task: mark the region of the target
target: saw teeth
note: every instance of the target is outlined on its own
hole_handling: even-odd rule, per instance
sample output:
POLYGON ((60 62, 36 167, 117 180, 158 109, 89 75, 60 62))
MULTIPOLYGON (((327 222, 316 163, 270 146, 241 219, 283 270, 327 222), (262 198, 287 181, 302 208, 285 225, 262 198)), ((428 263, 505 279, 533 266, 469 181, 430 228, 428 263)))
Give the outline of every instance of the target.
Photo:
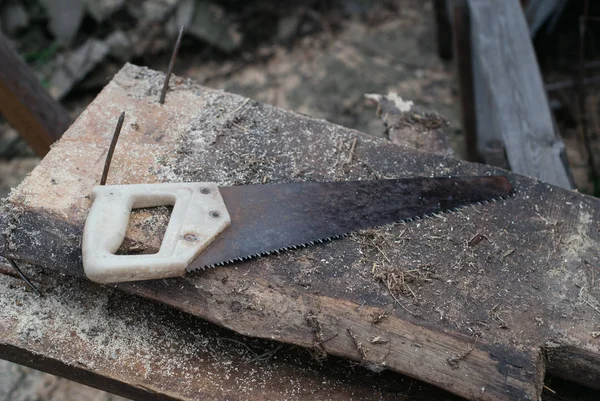
MULTIPOLYGON (((326 238, 313 240, 306 243, 289 246, 256 254, 236 258, 225 261, 217 262, 210 265, 201 266, 197 267, 190 271, 191 273, 208 268, 211 268, 223 266, 237 262, 241 262, 253 259, 262 256, 277 255, 290 250, 295 250, 299 248, 305 248, 317 244, 321 244, 332 241, 337 239, 344 238, 351 236, 354 233, 344 233, 326 238)), ((460 206, 445 210, 441 210, 436 212, 426 213, 422 215, 411 217, 399 221, 395 224, 405 224, 433 217, 444 218, 444 215, 455 213, 459 213, 463 210, 478 205, 486 205, 488 204, 506 200, 514 196, 514 192, 506 196, 497 197, 460 206)))

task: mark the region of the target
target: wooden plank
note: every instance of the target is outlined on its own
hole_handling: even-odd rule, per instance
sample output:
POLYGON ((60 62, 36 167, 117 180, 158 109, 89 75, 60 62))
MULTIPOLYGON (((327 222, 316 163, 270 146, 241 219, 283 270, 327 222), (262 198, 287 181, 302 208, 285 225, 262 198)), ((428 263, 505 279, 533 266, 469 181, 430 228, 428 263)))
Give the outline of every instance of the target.
MULTIPOLYGON (((471 49, 471 37, 468 7, 465 0, 455 0, 449 2, 448 7, 451 7, 451 13, 453 20, 453 48, 456 55, 454 63, 458 79, 458 84, 460 99, 461 115, 461 119, 465 140, 465 150, 467 160, 474 161, 480 160, 477 151, 477 120, 473 78, 473 72, 471 49)), ((499 167, 506 167, 491 163, 486 160, 487 164, 493 165, 499 167)))
MULTIPOLYGON (((76 279, 62 277, 32 270, 25 270, 42 284, 45 297, 39 298, 29 292, 19 279, 0 273, 0 306, 0 357, 135 400, 151 401, 155 400, 184 401, 211 399, 265 400, 280 399, 308 400, 321 399, 344 400, 352 399, 397 400, 399 394, 407 393, 427 399, 442 397, 453 400, 459 399, 430 386, 416 386, 411 390, 412 380, 389 372, 382 375, 359 369, 340 359, 319 363, 303 350, 264 340, 249 339, 156 303, 76 279)), ((0 271, 9 272, 0 263, 0 271)))
POLYGON ((478 152, 486 159, 497 158, 503 144, 511 170, 564 188, 573 188, 564 153, 564 144, 556 133, 532 43, 519 0, 468 0, 471 24, 471 48, 477 123, 478 152))
POLYGON ((43 156, 49 151, 50 147, 67 129, 72 122, 66 110, 48 94, 26 64, 10 45, 7 39, 0 33, 0 87, 0 112, 19 133, 39 156, 43 156))
MULTIPOLYGON (((331 243, 215 269, 178 279, 119 285, 118 289, 160 301, 245 335, 271 339, 310 348, 315 355, 339 355, 375 369, 384 367, 423 380, 469 399, 539 399, 546 367, 551 369, 553 360, 545 357, 548 346, 565 350, 572 356, 569 379, 597 386, 600 381, 600 362, 600 346, 591 333, 597 331, 600 315, 590 304, 600 298, 600 263, 599 200, 520 176, 509 175, 517 191, 513 198, 422 221, 363 232, 331 243)), ((203 88, 188 80, 176 79, 164 105, 156 103, 164 75, 128 64, 94 101, 25 182, 11 194, 0 217, 0 253, 69 275, 81 275, 80 236, 90 201, 87 195, 98 181, 117 116, 125 109, 128 116, 112 165, 109 184, 174 181, 215 181, 222 185, 310 180, 342 180, 423 175, 462 175, 506 172, 392 144, 388 141, 226 93, 203 88), (356 139, 352 161, 348 156, 356 139)), ((157 250, 160 241, 155 234, 165 228, 166 220, 157 210, 134 213, 124 246, 148 253, 157 250)))

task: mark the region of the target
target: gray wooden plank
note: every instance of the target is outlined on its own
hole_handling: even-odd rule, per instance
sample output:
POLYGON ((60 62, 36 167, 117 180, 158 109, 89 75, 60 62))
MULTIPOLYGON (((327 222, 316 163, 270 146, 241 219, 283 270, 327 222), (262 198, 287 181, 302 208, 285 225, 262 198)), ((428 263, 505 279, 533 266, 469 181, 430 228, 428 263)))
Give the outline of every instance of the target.
POLYGON ((477 117, 478 149, 480 153, 485 154, 490 145, 499 140, 504 144, 509 165, 514 172, 530 176, 563 188, 574 188, 563 158, 564 144, 556 133, 536 58, 526 22, 518 0, 468 0, 470 10, 472 47, 477 117))

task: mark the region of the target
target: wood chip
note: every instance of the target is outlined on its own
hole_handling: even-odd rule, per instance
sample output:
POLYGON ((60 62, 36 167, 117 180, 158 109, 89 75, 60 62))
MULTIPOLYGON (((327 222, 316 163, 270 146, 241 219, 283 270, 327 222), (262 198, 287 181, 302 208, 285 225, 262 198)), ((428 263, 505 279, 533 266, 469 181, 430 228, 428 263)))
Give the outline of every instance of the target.
POLYGON ((469 247, 472 247, 480 243, 484 239, 489 241, 488 237, 485 234, 477 233, 469 240, 467 244, 468 244, 469 247))

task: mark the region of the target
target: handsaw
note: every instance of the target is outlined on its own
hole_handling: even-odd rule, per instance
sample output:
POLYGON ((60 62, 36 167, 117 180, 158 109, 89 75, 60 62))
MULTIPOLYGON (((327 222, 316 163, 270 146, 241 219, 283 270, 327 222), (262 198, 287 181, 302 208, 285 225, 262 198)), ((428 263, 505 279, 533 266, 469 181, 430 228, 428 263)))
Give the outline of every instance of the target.
POLYGON ((333 182, 309 182, 218 187, 216 183, 175 183, 96 186, 92 193, 93 203, 86 220, 82 242, 84 271, 91 280, 103 283, 144 280, 180 276, 190 271, 232 263, 327 241, 363 229, 399 222, 405 222, 455 210, 466 205, 504 198, 511 194, 512 186, 505 176, 475 176, 465 177, 410 178, 333 182), (115 255, 124 239, 130 213, 135 208, 153 207, 172 204, 173 211, 158 253, 149 255, 115 255))

